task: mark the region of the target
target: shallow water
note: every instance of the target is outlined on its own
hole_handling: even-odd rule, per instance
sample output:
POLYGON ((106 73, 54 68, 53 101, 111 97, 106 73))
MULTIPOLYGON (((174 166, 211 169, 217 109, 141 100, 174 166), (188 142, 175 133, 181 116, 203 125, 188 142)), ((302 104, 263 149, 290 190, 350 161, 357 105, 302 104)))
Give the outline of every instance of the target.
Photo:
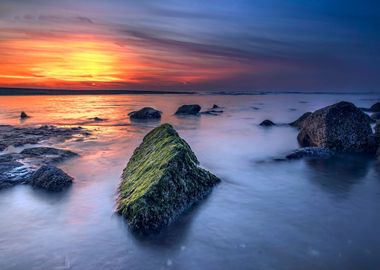
MULTIPOLYGON (((108 96, 54 96, 32 97, 0 97, 0 124, 24 125, 51 124, 66 126, 80 125, 91 130, 93 135, 85 141, 71 141, 57 144, 48 140, 42 144, 55 145, 78 152, 81 156, 59 166, 75 178, 75 183, 68 191, 58 194, 51 194, 24 186, 18 186, 0 191, 0 269, 290 269, 380 269, 380 168, 373 161, 360 158, 343 158, 334 162, 318 161, 271 162, 271 158, 279 156, 297 148, 297 130, 287 126, 264 128, 257 126, 266 117, 278 123, 286 123, 294 120, 303 113, 343 100, 352 101, 358 106, 367 107, 380 98, 374 95, 288 95, 239 96, 136 95, 108 96), (206 200, 184 215, 180 220, 158 235, 141 238, 132 234, 122 218, 114 214, 115 196, 121 173, 133 151, 147 132, 159 123, 130 123, 127 113, 143 106, 153 106, 164 112, 162 122, 172 123, 183 138, 187 140, 197 155, 202 165, 223 179, 206 200), (206 109, 215 103, 225 107, 223 115, 180 118, 172 115, 176 108, 185 103, 198 103, 206 109), (18 117, 23 109, 32 117, 21 123, 18 117), (97 123, 88 120, 93 117, 107 118, 104 122, 97 123)), ((21 151, 16 147, 8 151, 21 151)))

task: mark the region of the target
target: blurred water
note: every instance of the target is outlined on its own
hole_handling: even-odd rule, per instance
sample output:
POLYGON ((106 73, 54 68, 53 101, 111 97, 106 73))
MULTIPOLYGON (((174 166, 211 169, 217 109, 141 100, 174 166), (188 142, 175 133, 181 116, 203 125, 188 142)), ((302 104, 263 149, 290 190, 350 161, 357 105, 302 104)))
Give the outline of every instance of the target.
POLYGON ((359 158, 345 158, 331 162, 296 161, 280 163, 272 162, 271 158, 285 153, 298 147, 296 139, 297 130, 286 126, 263 128, 257 125, 266 118, 278 123, 286 123, 294 120, 303 113, 343 100, 351 101, 362 107, 367 107, 380 98, 373 95, 287 95, 239 96, 132 95, 112 96, 54 96, 32 97, 0 97, 0 124, 25 125, 53 124, 65 126, 80 125, 91 130, 94 136, 84 142, 72 141, 57 145, 78 152, 82 157, 64 163, 60 166, 75 178, 75 184, 68 190, 60 194, 50 194, 23 185, 0 191, 0 269, 240 269, 380 269, 380 210, 380 168, 372 161, 359 158), (121 173, 133 151, 147 132, 160 123, 130 123, 127 113, 144 106, 153 106, 164 112, 162 122, 172 123, 183 138, 187 140, 197 155, 202 165, 220 177, 223 181, 206 200, 184 215, 180 220, 158 235, 141 238, 132 234, 123 220, 113 213, 115 195, 121 173), (186 103, 199 103, 205 109, 215 104, 225 107, 222 116, 208 116, 180 118, 173 115, 177 107, 186 103), (25 111, 33 117, 21 123, 18 118, 20 111, 25 111), (88 120, 93 117, 107 118, 104 122, 97 123, 88 120))

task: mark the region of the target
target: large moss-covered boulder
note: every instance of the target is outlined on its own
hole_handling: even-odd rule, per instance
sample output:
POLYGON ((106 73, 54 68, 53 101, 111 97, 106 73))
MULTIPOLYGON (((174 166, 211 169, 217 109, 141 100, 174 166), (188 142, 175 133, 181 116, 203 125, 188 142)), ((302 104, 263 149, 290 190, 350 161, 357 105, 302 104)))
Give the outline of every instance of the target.
POLYGON ((214 175, 199 166, 199 161, 187 143, 182 139, 171 125, 164 124, 150 131, 144 138, 140 146, 136 149, 123 172, 122 179, 119 189, 117 204, 117 212, 124 216, 133 230, 143 233, 148 233, 154 231, 158 231, 163 227, 175 220, 181 213, 206 196, 211 190, 220 180, 214 175))
POLYGON ((350 102, 340 102, 316 111, 314 113, 307 117, 298 135, 298 140, 301 146, 306 147, 320 147, 327 148, 334 151, 341 152, 361 153, 373 151, 368 141, 372 131, 369 120, 367 115, 350 102))

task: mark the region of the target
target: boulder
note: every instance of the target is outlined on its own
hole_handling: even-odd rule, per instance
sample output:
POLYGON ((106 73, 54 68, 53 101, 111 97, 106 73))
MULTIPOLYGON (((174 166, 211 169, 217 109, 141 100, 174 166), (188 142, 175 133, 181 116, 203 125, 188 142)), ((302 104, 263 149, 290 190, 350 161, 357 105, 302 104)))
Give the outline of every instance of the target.
POLYGON ((368 138, 372 133, 370 122, 366 114, 351 103, 347 102, 340 102, 316 111, 309 116, 305 121, 299 133, 297 138, 301 146, 306 147, 312 146, 325 148, 339 152, 349 152, 353 153, 370 152, 371 150, 368 144, 368 138))
POLYGON ((141 109, 140 110, 131 112, 128 114, 131 120, 146 120, 161 119, 161 116, 162 112, 150 107, 145 107, 141 109))
POLYGON ((71 185, 73 181, 73 178, 67 174, 62 170, 54 166, 45 165, 41 167, 31 176, 30 183, 33 187, 41 188, 50 191, 58 192, 71 185))
POLYGON ((158 231, 175 220, 187 209, 210 193, 212 189, 220 180, 219 178, 199 166, 199 161, 187 143, 182 139, 171 125, 167 124, 163 124, 149 132, 144 138, 140 146, 136 149, 123 172, 122 179, 118 191, 117 208, 117 212, 125 217, 132 230, 145 234, 156 231, 158 231))
POLYGON ((378 102, 374 104, 370 107, 370 111, 375 112, 380 112, 380 102, 378 102))
POLYGON ((20 119, 24 119, 29 118, 29 117, 23 110, 20 114, 20 119))
POLYGON ((377 122, 375 121, 380 120, 380 112, 376 112, 376 113, 371 114, 371 116, 370 116, 373 121, 373 122, 377 122))
POLYGON ((291 160, 306 158, 318 158, 316 159, 325 158, 329 158, 333 156, 334 152, 328 149, 319 147, 304 147, 306 148, 302 148, 298 149, 291 153, 286 156, 286 159, 291 160))
POLYGON ((291 126, 296 127, 300 129, 302 128, 305 121, 312 113, 311 112, 307 112, 305 113, 296 120, 288 124, 291 126))
POLYGON ((265 120, 258 125, 267 127, 277 125, 270 120, 265 120))
POLYGON ((201 109, 201 106, 197 104, 191 104, 189 105, 183 105, 179 107, 175 113, 177 115, 198 115, 201 109))

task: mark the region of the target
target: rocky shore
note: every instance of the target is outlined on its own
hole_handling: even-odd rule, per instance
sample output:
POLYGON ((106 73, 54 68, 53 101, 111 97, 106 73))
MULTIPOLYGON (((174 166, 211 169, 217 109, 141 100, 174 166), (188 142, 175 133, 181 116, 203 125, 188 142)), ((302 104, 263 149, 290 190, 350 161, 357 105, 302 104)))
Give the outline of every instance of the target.
MULTIPOLYGON (((51 182, 58 186, 61 181, 69 179, 68 177, 64 177, 60 169, 53 166, 57 164, 71 158, 77 157, 79 155, 71 151, 49 147, 31 147, 25 149, 20 152, 10 151, 0 154, 0 189, 13 186, 17 184, 31 184, 37 181, 40 185, 33 185, 40 188, 48 187, 47 189, 52 191, 54 188, 49 187, 51 182), (49 166, 50 177, 46 177, 42 178, 38 181, 36 179, 36 172, 41 168, 45 168, 49 166)), ((17 127, 6 125, 0 126, 0 151, 6 150, 10 147, 19 147, 27 145, 31 145, 41 143, 42 141, 53 140, 57 142, 61 142, 70 139, 80 139, 89 135, 89 132, 81 128, 63 128, 52 126, 30 127, 17 127)), ((41 170, 38 175, 41 175, 41 170)))

